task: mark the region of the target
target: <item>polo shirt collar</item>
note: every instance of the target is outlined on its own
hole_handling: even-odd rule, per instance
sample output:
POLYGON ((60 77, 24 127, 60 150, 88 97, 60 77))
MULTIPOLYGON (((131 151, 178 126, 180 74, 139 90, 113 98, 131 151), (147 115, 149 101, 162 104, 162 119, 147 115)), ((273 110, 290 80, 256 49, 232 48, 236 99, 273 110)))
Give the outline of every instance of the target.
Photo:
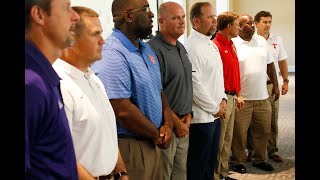
POLYGON ((206 40, 210 40, 211 38, 211 36, 208 36, 201 33, 193 29, 191 30, 195 36, 201 39, 206 40))
MULTIPOLYGON (((114 29, 114 30, 112 34, 112 35, 120 40, 127 49, 131 52, 139 50, 140 49, 137 49, 129 39, 119 30, 115 28, 114 29)), ((139 39, 139 45, 141 48, 145 48, 145 46, 143 42, 139 39)))
POLYGON ((86 73, 83 72, 77 68, 61 59, 57 59, 55 63, 56 64, 66 73, 70 76, 78 80, 85 78, 88 79, 91 77, 94 72, 92 71, 90 67, 88 68, 86 73))
POLYGON ((219 42, 221 42, 226 45, 231 45, 234 43, 231 41, 229 41, 223 36, 219 33, 216 33, 216 38, 217 38, 219 42))
POLYGON ((174 45, 166 40, 159 32, 160 31, 156 31, 156 33, 155 37, 163 42, 163 44, 167 50, 170 50, 177 47, 180 47, 180 45, 178 41, 177 40, 177 44, 175 45, 174 45))

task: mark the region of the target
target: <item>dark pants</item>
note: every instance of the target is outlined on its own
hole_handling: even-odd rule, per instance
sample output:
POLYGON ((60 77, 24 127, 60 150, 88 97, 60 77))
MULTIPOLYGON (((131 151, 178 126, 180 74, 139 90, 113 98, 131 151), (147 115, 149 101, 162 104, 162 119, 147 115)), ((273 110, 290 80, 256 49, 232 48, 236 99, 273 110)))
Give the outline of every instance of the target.
POLYGON ((187 163, 187 180, 213 180, 214 172, 217 162, 217 156, 219 144, 220 134, 220 118, 210 123, 203 123, 191 124, 189 131, 190 132, 189 137, 189 145, 187 163))

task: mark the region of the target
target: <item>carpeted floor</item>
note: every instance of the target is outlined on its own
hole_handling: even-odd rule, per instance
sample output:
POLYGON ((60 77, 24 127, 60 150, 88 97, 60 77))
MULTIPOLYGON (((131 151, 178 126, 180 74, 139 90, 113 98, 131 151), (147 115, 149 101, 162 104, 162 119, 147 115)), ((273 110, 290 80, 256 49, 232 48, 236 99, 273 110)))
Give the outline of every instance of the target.
MULTIPOLYGON (((288 95, 280 96, 279 118, 278 121, 279 131, 278 144, 279 150, 279 154, 283 159, 284 161, 280 163, 275 162, 269 159, 266 161, 272 164, 275 169, 273 172, 268 172, 264 171, 252 166, 251 163, 246 162, 247 173, 241 174, 234 172, 230 171, 230 177, 240 180, 291 180, 295 179, 295 77, 294 73, 289 73, 289 81, 290 79, 288 95)), ((281 87, 282 82, 278 83, 281 87)), ((279 79, 282 80, 281 76, 279 79)))

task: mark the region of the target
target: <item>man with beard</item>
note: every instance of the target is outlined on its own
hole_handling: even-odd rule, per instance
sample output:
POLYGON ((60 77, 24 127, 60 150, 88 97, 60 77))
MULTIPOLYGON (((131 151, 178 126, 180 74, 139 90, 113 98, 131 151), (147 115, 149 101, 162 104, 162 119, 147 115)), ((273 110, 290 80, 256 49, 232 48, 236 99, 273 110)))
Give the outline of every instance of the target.
POLYGON ((72 34, 72 29, 79 18, 78 14, 70 7, 70 0, 26 0, 25 3, 25 100, 25 180, 48 179, 71 180, 79 180, 76 167, 76 159, 73 144, 60 90, 60 78, 53 68, 52 63, 60 56, 63 49, 71 45, 73 41, 72 34))
POLYGON ((250 15, 244 14, 240 16, 240 29, 237 37, 232 39, 237 50, 240 68, 240 80, 241 88, 240 92, 243 97, 245 105, 242 110, 236 110, 234 124, 234 128, 232 144, 231 148, 232 152, 233 170, 239 173, 247 173, 244 164, 247 158, 246 150, 247 140, 247 132, 251 123, 252 130, 253 156, 253 166, 266 171, 273 171, 274 169, 270 164, 266 162, 266 156, 268 140, 271 129, 271 106, 268 100, 269 95, 266 84, 268 75, 273 85, 272 93, 276 101, 279 97, 279 91, 277 77, 274 64, 274 59, 272 54, 268 47, 267 41, 261 36, 253 33, 255 32, 253 19, 250 15))
POLYGON ((185 45, 192 65, 193 100, 192 108, 194 115, 190 125, 189 146, 187 162, 187 180, 212 180, 214 176, 214 170, 216 166, 220 134, 220 118, 224 118, 225 114, 227 101, 227 96, 225 92, 223 74, 223 67, 221 58, 218 48, 210 39, 216 30, 216 21, 213 6, 207 2, 198 2, 191 7, 190 14, 190 18, 192 25, 192 30, 186 41, 185 45))
POLYGON ((171 139, 171 133, 173 125, 171 111, 170 107, 162 89, 159 64, 156 56, 150 46, 141 41, 152 33, 152 19, 154 15, 151 11, 147 0, 114 0, 112 4, 112 12, 114 24, 114 32, 106 39, 106 43, 103 48, 103 56, 102 60, 93 64, 92 68, 97 74, 104 84, 106 91, 116 115, 119 148, 127 168, 131 180, 157 180, 163 178, 161 152, 159 148, 166 149, 170 145, 171 139))

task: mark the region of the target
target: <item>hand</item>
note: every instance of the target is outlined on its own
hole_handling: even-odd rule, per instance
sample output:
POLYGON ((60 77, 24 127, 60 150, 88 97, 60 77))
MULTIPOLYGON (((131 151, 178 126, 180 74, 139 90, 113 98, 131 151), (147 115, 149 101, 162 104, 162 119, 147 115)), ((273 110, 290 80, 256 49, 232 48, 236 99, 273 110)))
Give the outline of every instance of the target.
POLYGON ((172 131, 170 127, 168 125, 164 125, 160 127, 160 130, 158 139, 156 143, 157 146, 162 149, 167 149, 169 147, 171 140, 171 135, 172 131))
POLYGON ((278 100, 280 95, 279 88, 275 88, 275 86, 273 86, 272 93, 273 96, 274 94, 275 101, 278 100))
POLYGON ((242 110, 244 106, 244 101, 242 96, 240 95, 241 96, 237 97, 236 102, 236 107, 240 110, 242 110))
POLYGON ((222 103, 224 102, 222 101, 219 106, 219 110, 218 113, 217 113, 212 116, 217 117, 224 118, 225 117, 226 107, 226 103, 222 103))
POLYGON ((174 129, 175 133, 178 138, 182 138, 186 136, 189 132, 189 127, 181 120, 180 119, 176 125, 175 125, 174 129))
POLYGON ((281 94, 284 95, 288 92, 288 83, 283 83, 282 88, 281 94))
POLYGON ((190 127, 190 125, 192 117, 191 113, 189 113, 181 119, 182 121, 182 123, 183 121, 188 128, 190 127))

